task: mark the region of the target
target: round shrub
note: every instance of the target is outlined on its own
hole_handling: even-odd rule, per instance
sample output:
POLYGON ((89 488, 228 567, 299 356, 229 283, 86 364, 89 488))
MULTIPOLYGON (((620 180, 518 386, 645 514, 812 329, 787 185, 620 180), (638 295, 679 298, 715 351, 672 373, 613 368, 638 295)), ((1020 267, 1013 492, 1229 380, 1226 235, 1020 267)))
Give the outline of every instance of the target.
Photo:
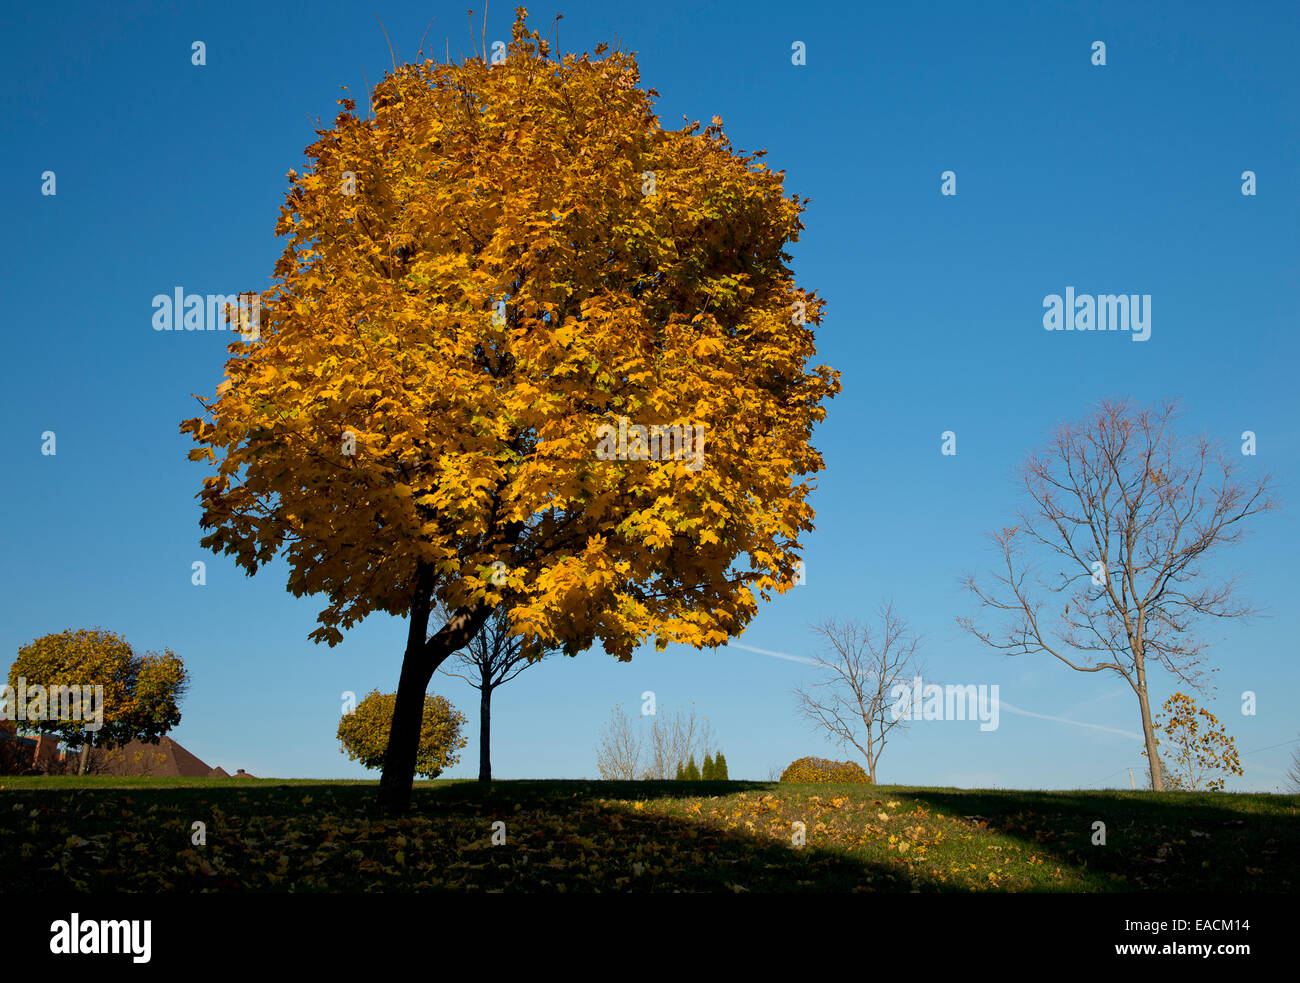
POLYGON ((780 782, 801 783, 869 784, 870 780, 863 768, 854 761, 837 761, 816 757, 803 757, 791 763, 780 777, 780 782))
MULTIPOLYGON (((382 768, 387 748, 396 694, 382 694, 377 689, 366 696, 355 708, 353 712, 342 717, 337 730, 343 752, 369 769, 382 768)), ((454 766, 460 760, 457 752, 468 743, 461 731, 467 719, 443 697, 426 693, 415 773, 430 778, 437 778, 444 769, 454 766)))

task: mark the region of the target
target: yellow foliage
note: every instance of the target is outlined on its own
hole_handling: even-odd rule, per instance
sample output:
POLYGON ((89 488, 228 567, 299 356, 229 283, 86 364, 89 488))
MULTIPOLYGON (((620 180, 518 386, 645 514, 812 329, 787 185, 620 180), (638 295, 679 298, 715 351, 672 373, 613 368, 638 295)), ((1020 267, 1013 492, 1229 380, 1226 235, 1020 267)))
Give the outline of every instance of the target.
MULTIPOLYGON (((846 761, 841 762, 815 757, 806 757, 795 760, 781 775, 780 782, 809 783, 844 783, 869 784, 869 779, 863 768, 855 762, 846 761)), ((888 815, 881 813, 882 818, 889 819, 888 815)))
POLYGON ((788 590, 815 513, 806 500, 823 460, 808 439, 839 387, 838 373, 813 361, 824 302, 795 284, 785 249, 798 238, 805 201, 784 195, 782 173, 731 147, 719 123, 662 129, 631 53, 605 51, 548 61, 520 11, 504 63, 403 64, 374 86, 370 117, 345 98, 336 120, 307 151, 308 169, 292 172, 276 232, 288 239, 271 288, 260 295, 260 335, 231 343, 225 378, 203 416, 181 424, 217 469, 201 490, 203 546, 233 556, 250 574, 280 555, 287 561, 289 592, 328 598, 312 638, 337 645, 344 630, 375 611, 405 616, 423 587, 452 611, 508 603, 514 628, 574 654, 598 641, 621 660, 646 640, 713 647, 740 633, 772 591, 788 590), (704 466, 693 471, 682 461, 597 459, 598 429, 621 416, 649 424, 704 426, 704 466))

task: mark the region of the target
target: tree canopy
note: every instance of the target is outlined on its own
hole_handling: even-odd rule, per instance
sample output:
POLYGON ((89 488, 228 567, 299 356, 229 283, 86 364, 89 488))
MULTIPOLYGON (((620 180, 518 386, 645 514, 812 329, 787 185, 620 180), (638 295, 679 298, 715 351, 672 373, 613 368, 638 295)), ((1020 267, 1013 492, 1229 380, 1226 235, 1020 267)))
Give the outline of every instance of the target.
POLYGON ((378 611, 423 622, 409 643, 408 722, 433 670, 504 603, 515 631, 572 655, 596 643, 623 661, 644 641, 716 647, 742 631, 763 599, 792 586, 804 532, 813 528, 810 476, 824 466, 809 437, 839 385, 837 372, 811 362, 823 301, 795 285, 786 246, 798 238, 805 201, 784 196, 783 175, 732 149, 718 120, 664 130, 631 53, 606 49, 554 61, 520 7, 505 60, 402 64, 375 86, 368 115, 346 98, 332 128, 319 130, 305 172, 294 172, 276 231, 288 239, 271 288, 261 295, 259 336, 235 341, 217 395, 180 428, 199 443, 189 457, 217 464, 201 491, 203 546, 231 555, 250 574, 282 554, 292 594, 327 597, 312 638, 335 645, 349 626, 378 611), (426 637, 427 612, 436 603, 455 613, 444 629, 426 637), (632 435, 613 460, 599 452, 615 429, 632 435))
MULTIPOLYGON (((134 740, 155 741, 181 722, 179 704, 190 682, 181 658, 170 650, 138 654, 121 635, 98 628, 49 633, 20 648, 9 674, 11 698, 17 696, 21 681, 31 697, 40 686, 45 719, 35 719, 27 712, 22 727, 52 736, 74 749, 120 746, 134 740), (99 718, 87 725, 91 713, 99 718)), ((86 755, 82 754, 81 769, 85 769, 86 755)))

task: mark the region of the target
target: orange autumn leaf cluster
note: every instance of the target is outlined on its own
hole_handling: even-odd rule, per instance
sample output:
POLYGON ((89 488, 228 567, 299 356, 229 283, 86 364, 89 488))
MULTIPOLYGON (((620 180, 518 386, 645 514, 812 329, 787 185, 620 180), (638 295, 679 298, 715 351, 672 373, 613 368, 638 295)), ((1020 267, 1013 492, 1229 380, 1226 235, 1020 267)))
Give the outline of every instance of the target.
POLYGON ((375 86, 369 116, 345 98, 334 124, 307 151, 308 169, 294 173, 276 231, 288 241, 262 302, 260 338, 235 342, 219 394, 181 428, 200 445, 189 456, 216 466, 201 492, 203 546, 231 555, 250 573, 282 554, 292 594, 328 597, 313 638, 336 645, 344 630, 371 613, 408 614, 418 580, 452 611, 506 604, 515 629, 574 654, 595 642, 624 660, 644 640, 715 646, 743 630, 761 598, 790 587, 814 513, 806 499, 823 459, 808 441, 839 386, 838 372, 812 362, 823 301, 795 285, 785 247, 798 238, 804 201, 784 196, 782 174, 731 148, 719 122, 664 130, 631 54, 605 50, 553 60, 520 11, 504 63, 408 64, 375 86), (635 424, 705 426, 704 466, 693 471, 684 460, 599 460, 598 428, 624 417, 635 424))

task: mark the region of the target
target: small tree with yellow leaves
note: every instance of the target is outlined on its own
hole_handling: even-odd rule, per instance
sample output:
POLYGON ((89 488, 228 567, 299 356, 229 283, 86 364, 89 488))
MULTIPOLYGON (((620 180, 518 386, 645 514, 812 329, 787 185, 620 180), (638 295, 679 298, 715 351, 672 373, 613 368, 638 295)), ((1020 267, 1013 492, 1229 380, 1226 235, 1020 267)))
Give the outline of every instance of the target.
POLYGON ((1167 699, 1156 722, 1156 729, 1167 738, 1170 751, 1164 761, 1167 783, 1172 789, 1222 791, 1226 780, 1218 773, 1225 772, 1239 776, 1243 774, 1233 738, 1227 735, 1223 726, 1209 710, 1198 706, 1192 698, 1177 691, 1167 699))

